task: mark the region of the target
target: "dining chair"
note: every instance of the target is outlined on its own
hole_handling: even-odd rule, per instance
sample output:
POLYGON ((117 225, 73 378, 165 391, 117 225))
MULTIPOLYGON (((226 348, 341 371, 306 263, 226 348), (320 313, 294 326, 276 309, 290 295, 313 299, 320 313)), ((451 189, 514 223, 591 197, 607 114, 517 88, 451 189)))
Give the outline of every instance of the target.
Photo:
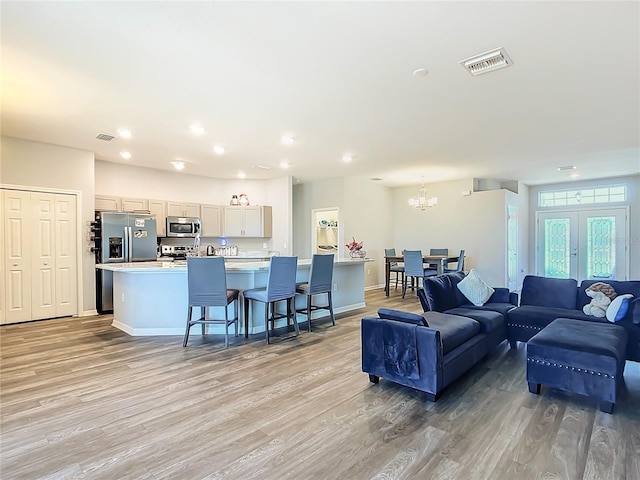
MULTIPOLYGON (((401 265, 397 262, 390 262, 390 272, 395 274, 395 288, 397 291, 398 285, 398 281, 401 280, 401 285, 404 281, 404 277, 405 273, 404 265, 401 265)), ((396 257, 396 252, 395 248, 385 248, 385 257, 396 257)))
POLYGON ((420 288, 420 279, 423 279, 427 270, 429 270, 424 268, 422 250, 404 250, 404 263, 405 273, 403 281, 402 299, 405 298, 408 280, 411 279, 412 285, 412 290, 415 281, 415 288, 420 288))
POLYGON ((306 307, 296 310, 297 313, 302 313, 307 315, 308 327, 308 331, 311 332, 311 315, 313 311, 320 310, 328 310, 334 327, 336 325, 332 302, 332 287, 334 254, 313 254, 309 280, 308 282, 300 282, 296 284, 296 294, 306 295, 306 307), (313 295, 327 294, 327 306, 314 305, 312 301, 313 295))
POLYGON ((183 342, 183 347, 187 346, 190 329, 194 324, 201 324, 203 338, 205 334, 205 326, 209 324, 225 324, 225 348, 229 347, 228 332, 229 325, 234 324, 236 338, 238 334, 238 312, 239 290, 227 288, 225 264, 223 257, 200 258, 190 256, 187 260, 188 294, 188 310, 186 331, 183 342), (213 319, 207 318, 207 307, 223 307, 225 312, 224 319, 213 319), (193 320, 193 307, 200 307, 200 316, 197 320, 193 320), (229 318, 228 306, 233 302, 233 317, 229 318))
POLYGON ((270 258, 270 265, 266 287, 243 290, 244 306, 245 337, 248 337, 248 325, 250 301, 261 302, 265 304, 265 331, 267 344, 270 344, 269 323, 275 328, 275 321, 286 317, 288 326, 293 319, 296 336, 300 334, 292 303, 295 296, 297 265, 297 257, 281 256, 275 256, 270 258), (276 312, 276 304, 281 301, 286 301, 286 314, 276 312))
MULTIPOLYGON (((430 263, 425 271, 425 276, 436 276, 438 273, 438 264, 430 263)), ((431 248, 429 252, 430 255, 448 255, 448 249, 436 248, 431 248)))
POLYGON ((457 267, 454 269, 445 268, 444 271, 445 273, 456 272, 461 272, 465 269, 464 268, 465 250, 463 248, 460 252, 457 263, 457 267))

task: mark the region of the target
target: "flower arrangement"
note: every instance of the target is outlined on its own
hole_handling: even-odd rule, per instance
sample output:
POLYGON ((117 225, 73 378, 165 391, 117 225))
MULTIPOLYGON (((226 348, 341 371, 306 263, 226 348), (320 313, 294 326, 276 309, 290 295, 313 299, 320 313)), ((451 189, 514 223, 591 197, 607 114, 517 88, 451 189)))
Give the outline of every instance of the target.
POLYGON ((352 258, 364 258, 366 255, 366 251, 362 250, 363 246, 363 242, 359 242, 355 240, 355 237, 352 237, 352 241, 349 242, 345 245, 349 251, 352 258))

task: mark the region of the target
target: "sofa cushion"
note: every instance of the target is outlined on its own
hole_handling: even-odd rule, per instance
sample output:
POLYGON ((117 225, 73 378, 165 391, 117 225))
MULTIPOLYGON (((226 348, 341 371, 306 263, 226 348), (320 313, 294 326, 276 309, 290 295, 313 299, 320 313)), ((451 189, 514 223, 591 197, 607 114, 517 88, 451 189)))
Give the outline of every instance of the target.
POLYGON ((442 312, 449 309, 454 308, 458 305, 454 289, 449 274, 445 274, 432 277, 425 277, 423 280, 423 291, 426 302, 430 311, 442 312))
POLYGON ((603 320, 584 314, 582 311, 567 309, 535 306, 529 305, 526 305, 514 308, 507 313, 507 323, 511 325, 533 327, 539 327, 535 329, 541 329, 545 327, 554 320, 561 317, 582 320, 603 320))
POLYGON ((609 323, 593 323, 588 329, 580 322, 574 319, 558 318, 552 322, 549 326, 530 339, 527 345, 527 356, 535 355, 538 359, 558 362, 563 364, 609 374, 615 376, 618 372, 617 366, 625 360, 627 341, 627 335, 625 329, 609 323), (553 350, 554 356, 548 356, 553 350))
POLYGON ((460 307, 473 310, 481 310, 497 312, 501 314, 506 318, 507 312, 514 308, 516 308, 514 304, 510 303, 497 303, 487 302, 481 307, 477 307, 471 304, 465 304, 460 307))
POLYGON ((457 287, 471 303, 477 306, 483 306, 493 294, 496 291, 484 281, 475 269, 471 269, 468 275, 463 279, 457 283, 457 287))
POLYGON ((492 332, 504 325, 505 320, 502 314, 494 311, 487 310, 483 310, 477 307, 469 306, 471 308, 463 307, 459 307, 449 310, 444 313, 448 314, 466 317, 475 320, 480 324, 481 332, 486 333, 492 332))
POLYGON ((470 318, 431 311, 422 314, 432 329, 439 331, 442 343, 443 354, 447 353, 459 346, 471 338, 480 333, 480 326, 479 322, 470 318))
POLYGON ((408 312, 384 308, 380 308, 378 311, 378 316, 383 319, 387 319, 411 324, 416 325, 429 326, 425 318, 421 315, 408 312))
POLYGON ((523 279, 523 284, 520 305, 526 305, 574 310, 578 308, 576 304, 577 300, 577 281, 574 279, 564 279, 550 278, 528 275, 523 279))

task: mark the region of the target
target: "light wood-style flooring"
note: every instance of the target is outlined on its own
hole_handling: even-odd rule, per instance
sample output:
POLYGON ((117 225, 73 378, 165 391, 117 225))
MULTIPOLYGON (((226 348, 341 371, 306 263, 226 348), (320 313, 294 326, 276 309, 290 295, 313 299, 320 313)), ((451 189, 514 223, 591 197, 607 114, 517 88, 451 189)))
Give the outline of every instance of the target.
POLYGON ((367 309, 338 317, 336 327, 321 321, 311 334, 303 328, 301 337, 266 346, 263 336, 233 339, 225 351, 220 335, 203 340, 195 326, 187 348, 182 347, 182 337, 132 337, 110 326, 111 316, 59 319, 1 327, 1 452, 0 477, 4 479, 338 479, 591 479, 640 480, 640 364, 627 361, 625 390, 612 415, 600 412, 596 401, 543 388, 542 395, 529 394, 525 380, 525 345, 510 351, 506 343, 449 388, 436 403, 429 403, 423 393, 382 380, 375 386, 360 369, 360 318, 382 306, 420 312, 418 300, 409 293, 404 301, 397 290, 387 299, 381 289, 366 293, 367 309))

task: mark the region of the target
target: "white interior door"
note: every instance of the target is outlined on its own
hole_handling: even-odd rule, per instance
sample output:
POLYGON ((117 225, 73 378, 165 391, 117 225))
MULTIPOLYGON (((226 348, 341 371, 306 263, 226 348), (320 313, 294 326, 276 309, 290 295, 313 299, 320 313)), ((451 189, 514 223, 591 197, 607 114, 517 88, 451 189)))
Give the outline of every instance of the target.
POLYGON ((575 278, 580 281, 584 279, 608 279, 627 280, 627 250, 625 240, 628 229, 628 217, 626 208, 556 212, 538 212, 537 233, 537 275, 559 278, 575 278))
POLYGON ((32 243, 32 292, 32 319, 39 319, 56 317, 55 304, 55 218, 55 195, 46 193, 31 193, 32 217, 31 233, 32 243))
POLYGON ((29 238, 31 213, 30 192, 5 190, 2 193, 3 215, 4 264, 5 266, 3 323, 11 323, 31 320, 31 262, 29 238))
POLYGON ((77 250, 76 217, 76 195, 56 194, 55 199, 55 306, 56 316, 65 316, 78 314, 77 297, 77 267, 76 254, 77 250))
POLYGON ((508 205, 507 240, 507 269, 508 287, 510 291, 516 290, 518 286, 518 230, 519 226, 518 215, 518 208, 512 205, 508 205))

